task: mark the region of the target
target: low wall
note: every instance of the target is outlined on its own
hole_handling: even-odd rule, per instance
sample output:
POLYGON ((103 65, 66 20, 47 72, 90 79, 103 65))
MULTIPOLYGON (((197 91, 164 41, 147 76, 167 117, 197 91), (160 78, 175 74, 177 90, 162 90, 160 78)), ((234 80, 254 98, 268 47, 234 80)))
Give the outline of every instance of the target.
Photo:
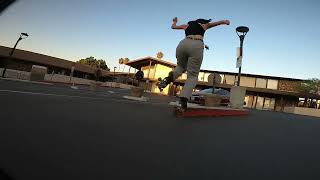
MULTIPOLYGON (((57 74, 45 74, 44 80, 47 82, 60 83, 73 83, 83 85, 90 85, 93 80, 91 80, 80 78, 74 77, 70 78, 70 76, 63 75, 57 74)), ((30 72, 7 69, 5 75, 6 78, 18 79, 25 80, 30 80, 30 72)), ((125 84, 113 82, 104 82, 100 85, 103 87, 111 87, 125 89, 131 89, 132 85, 125 84)), ((2 75, 3 68, 0 68, 0 75, 2 75)))
POLYGON ((301 107, 284 107, 284 112, 297 114, 302 115, 312 116, 316 117, 320 117, 320 109, 307 108, 301 107))
POLYGON ((103 87, 111 87, 125 89, 130 89, 134 86, 131 85, 119 83, 113 82, 105 82, 100 85, 103 87))
MULTIPOLYGON (((18 79, 26 80, 30 80, 30 72, 22 71, 15 70, 9 69, 7 69, 5 75, 5 77, 9 78, 18 79)), ((2 75, 3 69, 4 68, 0 68, 0 75, 2 75)))
POLYGON ((86 79, 74 77, 70 78, 70 76, 68 76, 57 74, 46 74, 45 77, 45 81, 53 82, 64 83, 73 83, 77 84, 88 85, 92 82, 94 81, 86 79))

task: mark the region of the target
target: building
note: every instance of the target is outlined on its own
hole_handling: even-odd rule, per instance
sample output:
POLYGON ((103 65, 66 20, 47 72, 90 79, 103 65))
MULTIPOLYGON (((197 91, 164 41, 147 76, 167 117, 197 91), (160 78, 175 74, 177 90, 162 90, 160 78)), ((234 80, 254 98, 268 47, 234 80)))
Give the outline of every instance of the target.
MULTIPOLYGON (((246 107, 250 108, 272 110, 279 111, 283 111, 284 107, 291 106, 298 106, 301 98, 309 98, 318 103, 319 108, 319 96, 311 94, 302 94, 297 91, 297 88, 303 80, 299 79, 280 77, 259 75, 247 74, 242 74, 241 77, 240 86, 246 87, 247 91, 245 99, 246 103, 246 107)), ((160 93, 160 92, 156 85, 158 78, 163 78, 167 76, 169 72, 173 70, 177 65, 166 61, 151 57, 145 57, 133 61, 129 61, 126 65, 135 68, 144 72, 144 79, 146 88, 151 92, 160 93)), ((211 86, 208 82, 208 76, 213 73, 219 73, 222 82, 215 87, 231 90, 229 89, 236 84, 238 73, 206 70, 201 70, 199 74, 198 81, 195 91, 211 87, 211 86)), ((167 94, 174 95, 180 92, 184 84, 187 77, 186 72, 170 86, 169 85, 162 93, 167 94)))
MULTIPOLYGON (((28 51, 21 50, 17 49, 14 52, 13 56, 9 58, 8 56, 12 48, 5 47, 0 45, 0 67, 2 68, 6 62, 7 68, 21 71, 25 71, 30 72, 33 65, 38 65, 47 67, 48 72, 46 73, 50 74, 52 73, 65 75, 70 76, 72 66, 74 66, 74 72, 73 76, 79 78, 94 79, 95 75, 97 69, 93 67, 86 65, 54 57, 49 56, 28 51)), ((101 76, 106 78, 107 77, 113 76, 113 73, 105 70, 101 70, 101 76)))
MULTIPOLYGON (((297 91, 297 87, 302 83, 303 79, 297 79, 281 77, 246 74, 242 74, 241 77, 240 85, 246 87, 247 91, 245 99, 246 103, 246 107, 250 108, 274 110, 279 111, 283 111, 284 107, 293 107, 301 105, 301 103, 306 102, 311 106, 315 106, 320 107, 319 95, 309 94, 302 94, 297 91)), ((16 49, 12 57, 8 57, 11 50, 11 48, 0 46, 0 67, 3 67, 5 63, 8 69, 31 72, 32 65, 38 65, 47 67, 48 70, 47 74, 59 74, 67 76, 70 75, 72 66, 74 66, 74 77, 89 79, 94 79, 97 68, 54 57, 49 56, 27 51, 16 49)), ((143 85, 150 92, 161 93, 156 85, 158 78, 164 78, 177 66, 174 63, 156 58, 150 57, 146 57, 126 62, 128 66, 144 72, 144 81, 139 85, 143 85)), ((230 90, 231 87, 235 85, 238 73, 206 70, 205 70, 200 70, 198 81, 195 91, 207 88, 211 86, 208 82, 208 76, 213 73, 219 74, 221 78, 221 83, 215 86, 219 88, 230 90)), ((102 81, 108 81, 116 79, 118 82, 127 83, 134 82, 132 73, 127 73, 111 72, 103 70, 101 72, 102 81)), ((164 89, 163 94, 176 95, 181 91, 187 77, 187 73, 185 73, 171 85, 164 89)))

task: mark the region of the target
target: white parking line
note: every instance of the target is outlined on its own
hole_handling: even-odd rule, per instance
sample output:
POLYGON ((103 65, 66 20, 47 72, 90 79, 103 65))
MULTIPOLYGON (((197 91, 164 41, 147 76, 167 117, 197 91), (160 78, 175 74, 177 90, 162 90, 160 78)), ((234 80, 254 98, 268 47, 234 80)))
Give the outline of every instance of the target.
POLYGON ((144 102, 134 101, 127 99, 118 99, 112 98, 109 96, 101 95, 103 96, 96 97, 78 96, 65 95, 59 94, 44 93, 38 92, 21 91, 9 90, 5 90, 1 89, 0 92, 14 93, 25 94, 33 95, 50 96, 58 97, 75 98, 87 99, 96 100, 108 100, 105 97, 112 99, 112 101, 121 102, 126 102, 137 103, 142 104, 142 103, 146 104, 157 105, 164 105, 164 103, 148 102, 144 102))
POLYGON ((64 95, 56 94, 44 93, 34 92, 22 91, 6 90, 0 90, 0 92, 18 93, 23 94, 39 95, 54 96, 59 97, 63 97, 78 98, 82 98, 97 99, 102 99, 100 98, 88 97, 80 96, 76 96, 64 95))

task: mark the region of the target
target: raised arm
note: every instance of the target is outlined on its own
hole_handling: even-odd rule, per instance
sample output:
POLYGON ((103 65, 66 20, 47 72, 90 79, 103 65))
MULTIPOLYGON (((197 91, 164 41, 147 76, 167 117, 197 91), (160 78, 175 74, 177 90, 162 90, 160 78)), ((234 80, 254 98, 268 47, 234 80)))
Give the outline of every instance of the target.
POLYGON ((205 30, 209 29, 216 26, 223 25, 229 25, 230 23, 230 21, 228 20, 223 20, 221 21, 213 22, 205 24, 202 25, 205 30))
POLYGON ((184 30, 189 26, 185 24, 179 25, 177 25, 178 20, 176 16, 173 20, 173 22, 171 26, 172 29, 180 30, 184 30))

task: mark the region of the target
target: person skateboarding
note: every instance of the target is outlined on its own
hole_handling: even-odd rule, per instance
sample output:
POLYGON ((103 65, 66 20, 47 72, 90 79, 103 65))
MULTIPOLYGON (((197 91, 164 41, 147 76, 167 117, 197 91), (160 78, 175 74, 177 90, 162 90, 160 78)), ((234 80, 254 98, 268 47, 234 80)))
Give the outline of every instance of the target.
POLYGON ((158 86, 161 91, 164 88, 169 84, 174 81, 186 71, 187 71, 187 79, 181 93, 179 102, 181 106, 180 110, 184 112, 187 108, 187 103, 192 94, 192 92, 196 85, 198 80, 198 76, 202 62, 203 58, 203 53, 204 47, 208 49, 208 47, 204 45, 203 39, 206 30, 221 25, 229 25, 231 21, 227 20, 223 20, 215 22, 211 22, 211 19, 208 20, 204 19, 198 19, 193 21, 189 21, 187 24, 177 25, 178 19, 179 18, 175 17, 172 24, 171 28, 175 30, 184 30, 186 37, 182 40, 181 40, 176 49, 177 66, 174 70, 170 72, 168 76, 159 82, 158 86))

